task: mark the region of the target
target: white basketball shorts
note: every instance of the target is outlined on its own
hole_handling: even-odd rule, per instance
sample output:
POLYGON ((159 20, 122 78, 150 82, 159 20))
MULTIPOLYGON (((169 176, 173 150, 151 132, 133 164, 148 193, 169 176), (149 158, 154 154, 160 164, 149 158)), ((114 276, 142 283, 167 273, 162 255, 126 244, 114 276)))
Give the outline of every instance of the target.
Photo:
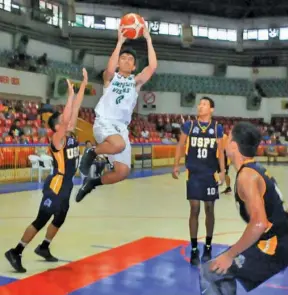
POLYGON ((118 134, 118 135, 122 136, 125 142, 126 146, 124 150, 121 153, 113 155, 107 155, 108 158, 110 163, 118 162, 122 163, 126 165, 130 168, 131 166, 131 147, 129 139, 129 132, 126 125, 122 123, 101 118, 96 118, 94 123, 93 130, 94 136, 97 143, 99 144, 105 141, 105 139, 109 136, 118 134))

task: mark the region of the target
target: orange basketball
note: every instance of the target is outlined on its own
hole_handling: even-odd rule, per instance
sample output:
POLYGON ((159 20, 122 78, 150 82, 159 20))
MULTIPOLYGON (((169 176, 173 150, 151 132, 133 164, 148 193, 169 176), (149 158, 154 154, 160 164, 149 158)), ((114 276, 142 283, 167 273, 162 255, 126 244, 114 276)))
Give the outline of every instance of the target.
POLYGON ((134 13, 130 13, 128 14, 127 14, 121 18, 120 25, 122 28, 122 32, 125 31, 124 36, 129 39, 136 39, 142 36, 143 34, 144 27, 145 23, 144 19, 139 15, 134 13))

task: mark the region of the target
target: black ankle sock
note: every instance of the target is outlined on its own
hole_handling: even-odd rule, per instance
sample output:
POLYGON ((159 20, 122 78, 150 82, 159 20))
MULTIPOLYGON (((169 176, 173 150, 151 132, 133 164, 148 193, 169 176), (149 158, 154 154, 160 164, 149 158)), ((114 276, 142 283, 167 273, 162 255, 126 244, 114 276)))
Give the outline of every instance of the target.
POLYGON ((24 244, 20 242, 21 243, 18 243, 14 250, 15 253, 18 254, 22 254, 23 251, 26 245, 24 245, 24 244))
POLYGON ((101 178, 102 177, 98 177, 94 179, 93 180, 93 184, 96 186, 94 187, 98 186, 103 185, 101 178))
POLYGON ((46 239, 44 240, 43 240, 42 244, 40 246, 41 249, 48 249, 50 245, 51 241, 49 241, 46 239))
POLYGON ((198 245, 198 243, 197 238, 191 238, 191 246, 193 250, 196 249, 197 249, 198 245))
POLYGON ((213 237, 208 237, 207 235, 206 240, 206 246, 211 246, 212 238, 213 237))

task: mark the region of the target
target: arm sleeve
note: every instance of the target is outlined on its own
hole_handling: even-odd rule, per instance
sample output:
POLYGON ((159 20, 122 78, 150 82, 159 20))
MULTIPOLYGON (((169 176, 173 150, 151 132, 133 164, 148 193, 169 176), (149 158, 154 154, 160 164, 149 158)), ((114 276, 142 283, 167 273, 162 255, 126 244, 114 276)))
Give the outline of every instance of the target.
POLYGON ((181 127, 181 130, 184 134, 189 135, 190 130, 191 126, 191 121, 189 121, 185 122, 181 127))

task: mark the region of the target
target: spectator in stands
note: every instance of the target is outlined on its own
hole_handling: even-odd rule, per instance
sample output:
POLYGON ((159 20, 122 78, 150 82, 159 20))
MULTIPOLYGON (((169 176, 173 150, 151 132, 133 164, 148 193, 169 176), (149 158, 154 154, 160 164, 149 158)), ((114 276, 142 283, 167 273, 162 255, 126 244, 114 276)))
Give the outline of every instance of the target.
POLYGON ((33 132, 32 125, 32 121, 28 119, 26 119, 26 124, 23 128, 24 135, 28 136, 32 136, 33 132))
POLYGON ((177 120, 176 120, 173 122, 172 122, 171 126, 172 124, 172 133, 175 137, 177 140, 178 142, 181 132, 181 130, 180 130, 182 123, 181 125, 182 120, 181 118, 177 120))
POLYGON ((136 126, 132 126, 130 130, 131 131, 131 135, 136 138, 140 137, 139 136, 139 134, 136 128, 136 126))
POLYGON ((39 137, 46 137, 47 135, 47 133, 46 124, 44 120, 41 121, 41 126, 39 127, 38 132, 39 137))
POLYGON ((4 116, 5 111, 5 107, 3 103, 2 102, 1 100, 0 102, 0 119, 5 120, 5 114, 4 116))
POLYGON ((23 102, 24 101, 17 101, 15 105, 15 111, 19 113, 24 113, 25 109, 24 111, 23 102))
POLYGON ((19 119, 16 119, 10 129, 9 134, 9 135, 13 137, 13 138, 22 136, 24 134, 22 129, 20 127, 20 123, 19 119))
POLYGON ((177 131, 179 129, 180 131, 181 123, 181 118, 178 120, 174 120, 171 125, 172 125, 172 132, 174 133, 176 129, 177 131))
POLYGON ((47 144, 46 139, 46 137, 44 136, 39 139, 39 144, 43 144, 43 146, 37 146, 35 149, 36 154, 40 157, 42 155, 47 155, 47 146, 44 146, 44 144, 47 144))
POLYGON ((158 117, 156 125, 156 129, 159 133, 160 132, 164 131, 164 123, 162 117, 158 117))
POLYGON ((281 145, 282 144, 279 136, 276 136, 275 142, 277 145, 281 145))
POLYGON ((148 130, 144 127, 143 128, 141 134, 142 138, 149 139, 150 135, 148 130))
POLYGON ((172 126, 170 122, 169 118, 168 118, 166 123, 164 127, 164 131, 168 133, 172 133, 172 126))
POLYGON ((12 120, 12 122, 15 118, 14 112, 12 107, 9 107, 7 112, 5 114, 5 118, 8 119, 12 120))
POLYGON ((20 136, 20 138, 19 143, 22 144, 29 144, 29 142, 26 136, 24 134, 20 136))

